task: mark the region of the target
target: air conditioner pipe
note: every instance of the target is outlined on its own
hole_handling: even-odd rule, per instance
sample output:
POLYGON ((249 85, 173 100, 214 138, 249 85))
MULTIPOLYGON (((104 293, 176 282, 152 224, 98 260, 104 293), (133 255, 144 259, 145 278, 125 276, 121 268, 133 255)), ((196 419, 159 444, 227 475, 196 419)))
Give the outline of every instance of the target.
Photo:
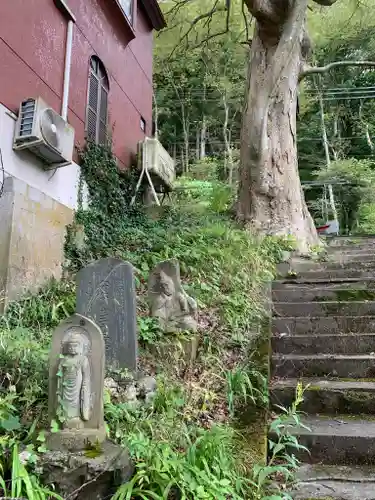
POLYGON ((68 112, 69 92, 70 83, 71 61, 72 54, 73 36, 74 22, 71 20, 68 21, 67 32, 66 48, 65 59, 65 65, 64 74, 63 91, 62 100, 61 115, 64 120, 67 121, 68 112))

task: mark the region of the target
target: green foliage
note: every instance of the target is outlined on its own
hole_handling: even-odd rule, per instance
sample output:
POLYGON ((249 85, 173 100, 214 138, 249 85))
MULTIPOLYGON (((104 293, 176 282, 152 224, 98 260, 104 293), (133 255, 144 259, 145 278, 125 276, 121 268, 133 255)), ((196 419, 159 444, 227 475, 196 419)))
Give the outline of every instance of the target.
POLYGON ((283 412, 273 420, 270 425, 269 434, 276 437, 268 440, 269 454, 267 465, 255 465, 253 472, 253 482, 256 487, 255 499, 264 500, 292 500, 292 497, 284 491, 285 484, 292 482, 293 477, 295 470, 299 467, 299 462, 293 453, 294 450, 308 450, 298 442, 297 438, 292 432, 293 429, 300 427, 310 430, 301 422, 301 415, 298 408, 303 401, 304 389, 301 383, 298 383, 296 390, 296 397, 292 407, 288 409, 281 406, 277 407, 283 412), (271 496, 264 496, 265 491, 271 492, 271 496), (274 492, 275 484, 278 489, 274 492), (274 480, 277 475, 277 482, 274 480))
POLYGON ((162 334, 162 330, 161 330, 159 321, 157 318, 137 316, 138 328, 138 337, 140 341, 145 344, 153 344, 161 338, 162 334))
POLYGON ((217 158, 210 157, 206 157, 201 159, 190 165, 188 175, 190 179, 200 180, 203 181, 214 182, 218 180, 220 176, 220 171, 223 167, 221 163, 217 158))
POLYGON ((361 222, 360 218, 362 205, 367 205, 371 202, 375 183, 375 172, 370 161, 352 159, 339 160, 332 163, 330 169, 320 170, 317 174, 319 179, 333 182, 338 181, 346 184, 334 186, 337 208, 339 212, 339 218, 342 233, 349 234, 353 232, 357 226, 361 227, 361 222))
POLYGON ((362 203, 359 209, 358 219, 359 221, 359 225, 356 232, 358 233, 371 234, 375 234, 375 203, 362 203))
POLYGON ((267 407, 268 403, 268 380, 263 374, 255 370, 246 370, 241 367, 232 370, 228 370, 225 372, 228 407, 230 413, 233 417, 235 414, 235 409, 241 407, 250 400, 255 407, 267 407))
POLYGON ((72 271, 80 268, 92 260, 111 255, 116 255, 122 251, 124 235, 133 231, 137 234, 136 223, 142 224, 145 218, 139 211, 137 207, 129 207, 134 190, 135 175, 133 171, 125 175, 119 172, 116 160, 111 151, 110 147, 99 146, 89 142, 81 152, 81 164, 82 185, 86 185, 89 193, 88 210, 81 208, 77 211, 74 224, 68 227, 65 245, 65 254, 72 271), (76 225, 82 225, 85 230, 85 237, 87 245, 77 247, 75 239, 75 231, 76 225))
POLYGON ((153 407, 132 408, 126 405, 106 403, 106 416, 115 439, 128 446, 137 470, 132 480, 120 488, 113 499, 119 500, 130 498, 161 499, 178 497, 192 500, 197 498, 208 499, 219 498, 223 500, 229 497, 238 500, 246 497, 248 481, 241 475, 236 459, 234 431, 228 426, 215 426, 207 430, 188 425, 183 418, 183 409, 188 397, 180 386, 168 386, 162 383, 153 407))
POLYGON ((29 412, 33 413, 34 406, 47 398, 48 368, 48 356, 50 340, 50 334, 45 332, 42 336, 38 330, 34 331, 26 329, 17 328, 13 330, 0 329, 0 390, 2 385, 17 392, 20 396, 17 400, 19 406, 23 408, 23 414, 26 418, 29 412))
MULTIPOLYGON (((191 172, 191 164, 200 156, 199 149, 202 133, 204 137, 207 156, 224 158, 225 150, 224 127, 231 149, 238 140, 240 135, 242 105, 246 78, 247 51, 243 42, 247 41, 245 17, 239 0, 232 0, 230 22, 232 28, 229 32, 223 32, 226 20, 226 10, 222 1, 218 2, 219 6, 208 24, 194 23, 194 19, 212 9, 213 4, 210 0, 189 1, 177 8, 174 2, 163 2, 162 7, 166 14, 169 29, 162 33, 156 41, 154 82, 158 109, 158 119, 161 140, 171 152, 175 151, 179 169, 186 173, 191 172), (208 33, 222 32, 222 36, 207 38, 208 33), (184 37, 184 43, 178 44, 179 37, 184 37), (223 126, 227 116, 227 127, 223 126)), ((221 173, 226 181, 229 173, 221 166, 221 173)), ((205 159, 201 160, 203 165, 210 162, 205 159)), ((211 173, 205 179, 212 180, 211 173)), ((197 165, 192 167, 196 171, 197 165)))
POLYGON ((52 280, 47 285, 40 289, 38 293, 29 293, 20 300, 11 302, 7 307, 4 315, 0 317, 0 327, 4 327, 8 329, 20 328, 25 329, 31 328, 37 330, 46 330, 54 327, 58 325, 60 321, 71 315, 75 309, 75 289, 74 284, 68 281, 60 281, 52 280))
POLYGON ((0 459, 0 492, 4 497, 19 498, 26 498, 29 500, 48 500, 54 498, 60 500, 64 499, 51 490, 42 486, 39 481, 36 475, 30 473, 20 458, 19 449, 17 444, 14 444, 11 449, 9 459, 3 454, 0 459))
POLYGON ((210 207, 212 211, 219 213, 225 212, 229 210, 232 206, 234 202, 234 192, 232 187, 228 185, 221 183, 217 182, 213 187, 212 193, 210 199, 210 207))

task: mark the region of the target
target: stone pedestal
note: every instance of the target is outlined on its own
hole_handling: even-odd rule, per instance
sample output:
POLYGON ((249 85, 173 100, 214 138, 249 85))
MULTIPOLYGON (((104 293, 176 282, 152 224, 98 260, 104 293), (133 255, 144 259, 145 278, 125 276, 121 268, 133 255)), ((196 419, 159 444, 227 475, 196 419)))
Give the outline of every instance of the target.
POLYGON ((134 472, 127 450, 106 440, 100 447, 97 457, 91 458, 86 456, 94 452, 88 451, 73 452, 65 451, 50 451, 42 455, 40 466, 43 470, 43 482, 48 485, 54 484, 58 493, 64 498, 71 500, 102 500, 110 498, 116 491, 120 485, 128 481, 134 472))

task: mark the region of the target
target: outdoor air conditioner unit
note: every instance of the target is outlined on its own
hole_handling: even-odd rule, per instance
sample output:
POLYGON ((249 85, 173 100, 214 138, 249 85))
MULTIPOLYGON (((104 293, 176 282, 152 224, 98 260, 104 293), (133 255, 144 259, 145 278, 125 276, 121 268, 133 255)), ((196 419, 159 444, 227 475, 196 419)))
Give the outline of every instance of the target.
POLYGON ((139 157, 138 166, 140 169, 144 169, 148 171, 151 177, 155 187, 157 189, 163 186, 166 191, 173 189, 173 185, 176 176, 175 171, 175 166, 174 161, 159 141, 155 138, 146 137, 145 140, 140 142, 138 146, 139 157))
POLYGON ((74 128, 67 123, 62 117, 51 108, 40 98, 30 98, 20 103, 19 114, 16 126, 13 147, 14 150, 29 150, 43 161, 46 170, 62 167, 71 164, 72 160, 74 144, 74 128))

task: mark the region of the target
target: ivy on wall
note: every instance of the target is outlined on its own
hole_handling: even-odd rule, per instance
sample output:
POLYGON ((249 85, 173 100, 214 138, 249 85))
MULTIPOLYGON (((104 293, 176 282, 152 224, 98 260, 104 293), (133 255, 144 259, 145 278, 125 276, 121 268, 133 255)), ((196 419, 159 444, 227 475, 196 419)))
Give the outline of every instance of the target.
POLYGON ((130 227, 138 227, 144 223, 146 219, 139 206, 130 206, 130 202, 134 193, 137 180, 137 170, 121 172, 118 167, 117 162, 109 146, 104 146, 89 142, 80 153, 81 165, 81 175, 79 188, 78 205, 73 224, 67 227, 67 233, 65 243, 65 254, 69 271, 76 271, 90 261, 116 253, 116 248, 121 252, 122 243, 130 227), (83 208, 83 194, 85 186, 88 191, 88 206, 83 208))

